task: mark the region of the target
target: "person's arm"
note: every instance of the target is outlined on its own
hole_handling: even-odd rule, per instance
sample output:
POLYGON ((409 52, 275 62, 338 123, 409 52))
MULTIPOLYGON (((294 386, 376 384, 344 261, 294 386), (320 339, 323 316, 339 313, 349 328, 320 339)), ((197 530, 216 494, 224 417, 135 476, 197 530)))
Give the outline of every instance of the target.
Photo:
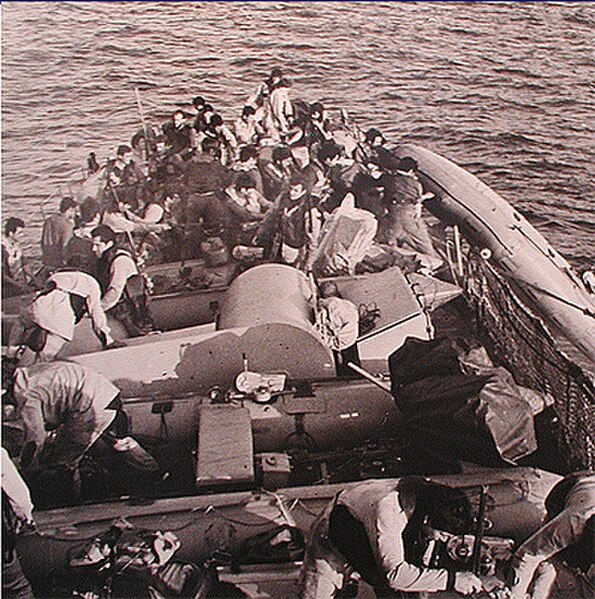
POLYGON ((103 296, 101 300, 101 306, 105 312, 110 309, 118 303, 122 296, 127 280, 131 275, 136 274, 136 268, 131 259, 126 256, 119 256, 113 261, 111 269, 111 279, 108 288, 103 296))
POLYGON ((138 224, 154 225, 159 223, 163 217, 164 211, 160 205, 155 203, 150 203, 147 207, 142 217, 138 216, 128 209, 125 213, 128 219, 138 224))
POLYGON ((233 132, 226 126, 222 126, 222 133, 225 140, 229 147, 235 152, 236 152, 239 144, 233 132))
POLYGON ((242 206, 236 201, 227 193, 224 193, 223 195, 230 210, 232 212, 239 217, 242 221, 246 221, 255 220, 262 218, 262 215, 255 214, 249 211, 246 207, 242 206))
POLYGON ((377 526, 376 531, 378 548, 381 561, 381 566, 390 588, 396 591, 425 591, 432 592, 446 590, 448 582, 448 570, 442 569, 421 568, 406 561, 402 535, 408 523, 408 518, 399 503, 397 493, 391 493, 379 503, 377 517, 377 526))
POLYGON ((91 318, 93 330, 100 339, 103 345, 108 345, 114 341, 111 335, 111 330, 107 322, 107 320, 101 301, 99 286, 94 285, 89 287, 85 296, 86 304, 89 316, 91 318))
POLYGON ((324 124, 313 120, 313 124, 316 128, 324 140, 329 141, 333 139, 332 133, 326 130, 324 124))
POLYGON ((541 564, 563 550, 575 544, 584 532, 588 521, 595 513, 595 504, 588 505, 584 503, 581 510, 577 510, 565 508, 554 518, 541 527, 516 550, 513 560, 514 582, 511 595, 515 598, 524 596, 537 570, 541 564))
POLYGON ((265 198, 263 194, 260 191, 256 190, 258 194, 257 198, 259 203, 261 207, 261 211, 264 213, 268 212, 271 208, 273 208, 275 204, 271 201, 265 198))
POLYGON ((198 149, 199 140, 196 129, 192 126, 189 126, 189 128, 190 148, 194 149, 198 149))
POLYGON ((43 416, 42 405, 43 397, 42 399, 43 390, 37 390, 27 389, 19 391, 15 387, 15 397, 18 397, 18 416, 22 419, 25 431, 25 436, 23 444, 23 449, 21 453, 21 466, 35 468, 39 467, 39 455, 47 438, 48 433, 45 428, 45 422, 43 416))
POLYGON ((297 127, 297 128, 292 130, 288 132, 288 137, 286 140, 286 144, 290 146, 300 141, 304 136, 304 131, 301 127, 297 127))
POLYGON ((30 524, 33 522, 33 506, 29 490, 5 448, 1 447, 2 452, 1 463, 2 468, 1 473, 1 485, 18 520, 30 524))

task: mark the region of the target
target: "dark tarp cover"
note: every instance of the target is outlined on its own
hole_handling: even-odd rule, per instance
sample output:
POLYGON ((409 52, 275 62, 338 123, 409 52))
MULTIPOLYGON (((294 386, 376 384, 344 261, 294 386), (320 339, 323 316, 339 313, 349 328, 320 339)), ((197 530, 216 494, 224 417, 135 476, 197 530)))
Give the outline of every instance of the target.
MULTIPOLYGON (((403 346, 390 355, 389 362, 393 395, 398 406, 408 418, 411 426, 439 432, 443 440, 445 435, 455 446, 462 438, 471 436, 484 441, 477 446, 484 448, 487 434, 490 438, 501 458, 513 463, 536 450, 537 444, 531 407, 525 400, 510 373, 504 369, 486 365, 468 364, 464 372, 460 362, 458 352, 449 339, 444 338, 428 341, 408 337, 403 346)), ((480 461, 481 456, 467 456, 474 461, 480 461)))

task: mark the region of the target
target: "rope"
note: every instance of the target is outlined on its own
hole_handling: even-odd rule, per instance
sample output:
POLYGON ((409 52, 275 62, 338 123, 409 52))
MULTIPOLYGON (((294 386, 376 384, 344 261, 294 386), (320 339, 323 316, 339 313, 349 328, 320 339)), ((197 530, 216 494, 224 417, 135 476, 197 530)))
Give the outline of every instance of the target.
MULTIPOLYGON (((222 513, 218 509, 213 506, 209 506, 200 511, 194 508, 186 511, 193 512, 199 512, 198 515, 191 519, 187 522, 177 527, 169 527, 168 530, 172 532, 177 532, 184 530, 197 523, 203 517, 211 513, 225 521, 247 527, 261 527, 266 525, 266 523, 253 522, 249 522, 230 517, 222 513)), ((89 541, 98 537, 97 533, 89 536, 61 536, 55 533, 37 531, 37 533, 33 531, 29 534, 34 535, 36 534, 43 538, 63 542, 76 542, 89 541)), ((144 515, 133 516, 133 515, 126 518, 144 517, 144 515)))
POLYGON ((524 283, 525 285, 534 289, 546 295, 582 312, 585 315, 591 318, 595 318, 595 312, 589 308, 585 308, 573 302, 555 294, 536 285, 529 283, 524 283))
POLYGON ((530 312, 519 299, 506 279, 496 271, 493 266, 480 259, 468 248, 465 255, 468 285, 465 290, 467 297, 475 308, 477 321, 482 323, 481 330, 492 345, 493 357, 509 369, 519 384, 550 393, 555 399, 554 408, 561 425, 556 431, 557 445, 569 471, 591 467, 595 459, 595 431, 591 408, 595 402, 595 393, 592 382, 585 372, 560 351, 542 321, 530 312))

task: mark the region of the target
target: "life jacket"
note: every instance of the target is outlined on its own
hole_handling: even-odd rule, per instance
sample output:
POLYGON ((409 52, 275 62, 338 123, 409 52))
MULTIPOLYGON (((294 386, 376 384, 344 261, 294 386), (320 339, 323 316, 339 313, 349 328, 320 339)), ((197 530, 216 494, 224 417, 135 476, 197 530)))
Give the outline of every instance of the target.
POLYGON ((100 285, 102 296, 106 292, 111 281, 111 267, 116 258, 122 256, 126 256, 133 259, 130 253, 126 250, 122 248, 112 247, 101 256, 97 263, 96 271, 95 275, 100 285))
MULTIPOLYGON (((122 322, 131 336, 138 336, 155 329, 154 323, 148 306, 149 294, 144 276, 138 273, 130 276, 127 280, 121 297, 117 304, 109 311, 111 315, 122 322)), ((127 250, 120 248, 111 248, 98 260, 96 278, 98 279, 103 295, 108 290, 111 279, 111 266, 116 259, 121 256, 127 256, 132 259, 131 255, 127 250)))

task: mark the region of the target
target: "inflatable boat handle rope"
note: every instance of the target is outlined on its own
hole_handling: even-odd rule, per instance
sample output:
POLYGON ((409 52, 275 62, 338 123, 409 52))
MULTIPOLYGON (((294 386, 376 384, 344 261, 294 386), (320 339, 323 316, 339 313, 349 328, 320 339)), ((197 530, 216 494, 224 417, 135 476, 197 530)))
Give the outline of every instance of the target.
MULTIPOLYGON (((196 517, 192 518, 187 522, 177 527, 167 527, 170 532, 178 532, 187 528, 197 523, 201 517, 211 513, 225 521, 242 526, 249 527, 261 527, 266 525, 266 523, 258 522, 249 522, 227 516, 217 508, 211 505, 205 508, 191 508, 185 511, 192 513, 200 512, 196 517)), ((74 541, 89 541, 97 537, 97 533, 89 536, 80 536, 75 537, 74 535, 62 536, 53 532, 45 532, 33 529, 22 534, 23 537, 36 535, 40 537, 63 542, 74 541)), ((289 509, 284 505, 282 496, 264 489, 260 489, 254 494, 264 494, 272 497, 275 501, 280 512, 286 520, 289 525, 294 526, 295 524, 291 513, 300 500, 294 500, 289 509)), ((127 519, 132 519, 136 517, 141 518, 146 515, 133 516, 128 514, 127 519)), ((315 515, 314 512, 309 512, 315 515)))

